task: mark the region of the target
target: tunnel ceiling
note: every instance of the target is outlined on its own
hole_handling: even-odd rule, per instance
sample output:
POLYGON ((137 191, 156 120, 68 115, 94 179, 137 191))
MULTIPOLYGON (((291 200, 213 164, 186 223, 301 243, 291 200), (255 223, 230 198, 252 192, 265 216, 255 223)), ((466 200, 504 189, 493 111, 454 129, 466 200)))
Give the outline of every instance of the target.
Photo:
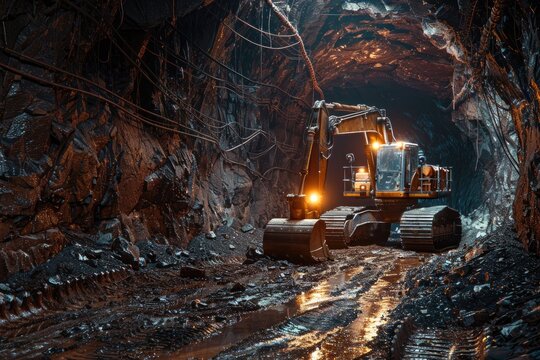
MULTIPOLYGON (((378 1, 361 2, 328 1, 326 5, 311 14, 305 21, 304 28, 302 33, 309 48, 317 71, 318 79, 323 89, 338 88, 360 87, 368 83, 398 83, 403 86, 421 90, 441 99, 448 99, 452 97, 451 81, 453 72, 453 60, 446 50, 434 45, 434 40, 424 34, 422 23, 406 1, 391 4, 378 1)), ((425 6, 423 11, 427 12, 429 7, 425 6)))

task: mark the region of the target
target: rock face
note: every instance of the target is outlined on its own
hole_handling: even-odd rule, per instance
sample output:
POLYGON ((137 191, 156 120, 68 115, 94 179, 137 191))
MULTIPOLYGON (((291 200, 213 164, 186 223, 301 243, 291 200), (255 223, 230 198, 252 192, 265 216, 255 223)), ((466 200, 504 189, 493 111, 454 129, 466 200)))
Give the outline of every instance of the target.
MULTIPOLYGON (((266 6, 262 10, 247 1, 220 2, 191 0, 176 4, 130 0, 123 3, 75 1, 57 3, 21 1, 0 6, 5 18, 4 48, 0 55, 1 68, 0 109, 0 263, 3 274, 30 268, 59 252, 68 241, 64 235, 68 230, 94 233, 104 244, 121 235, 131 243, 160 235, 177 245, 185 246, 196 233, 212 231, 216 226, 251 223, 260 226, 273 216, 287 214, 283 195, 296 188, 304 126, 314 96, 302 61, 298 61, 292 38, 268 34, 289 34, 266 6), (261 16, 266 19, 264 32, 248 25, 260 25, 261 16), (112 222, 118 222, 114 230, 103 230, 112 222)), ((340 89, 365 88, 370 85, 398 86, 429 93, 426 101, 445 106, 454 98, 454 107, 443 108, 447 115, 438 120, 411 121, 419 128, 434 127, 424 134, 428 146, 442 141, 442 148, 474 148, 479 159, 476 173, 463 169, 463 178, 475 178, 459 188, 476 190, 460 193, 461 209, 471 213, 470 224, 481 224, 474 235, 495 229, 502 218, 507 216, 519 169, 514 211, 519 236, 531 251, 539 251, 538 156, 538 38, 531 18, 519 23, 510 14, 525 14, 528 2, 513 3, 502 17, 481 8, 464 1, 451 5, 441 1, 414 1, 358 2, 331 0, 323 1, 297 1, 292 7, 281 1, 274 1, 302 33, 323 88, 337 97, 340 89), (429 138, 443 125, 457 130, 441 141, 429 138), (517 28, 518 37, 508 33, 517 28), (478 202, 484 206, 474 213, 478 202)))
MULTIPOLYGON (((97 241, 107 245, 120 234, 131 244, 161 234, 177 245, 186 246, 193 235, 234 219, 261 224, 272 214, 282 209, 276 184, 280 174, 264 154, 259 154, 260 161, 249 162, 248 152, 257 154, 275 140, 262 130, 262 120, 255 107, 232 92, 216 89, 214 84, 201 85, 200 72, 187 69, 185 62, 201 62, 207 48, 223 48, 226 44, 216 37, 222 14, 205 21, 211 25, 207 32, 192 40, 202 49, 181 62, 168 51, 192 48, 165 24, 188 16, 201 5, 201 1, 184 2, 176 8, 143 5, 136 1, 127 1, 123 9, 111 2, 96 7, 91 3, 77 1, 60 7, 46 3, 39 4, 38 16, 33 18, 28 11, 34 5, 23 1, 12 5, 2 4, 1 12, 6 15, 6 49, 0 55, 2 82, 0 116, 0 277, 37 265, 60 251, 67 241, 62 234, 65 230, 97 233, 97 241), (167 37, 165 50, 155 42, 163 35, 167 37), (234 147, 251 136, 246 146, 234 147)), ((278 144, 269 157, 275 157, 282 145, 292 153, 292 145, 278 144)), ((185 24, 181 31, 190 32, 198 26, 185 24)), ((287 187, 289 173, 283 172, 286 178, 280 182, 287 187)), ((217 57, 224 61, 230 55, 228 51, 217 57)), ((208 59, 201 64, 216 66, 208 59)), ((245 87, 246 97, 254 88, 245 87)))
POLYGON ((406 319, 414 324, 420 333, 427 328, 437 328, 449 333, 451 328, 459 328, 460 340, 467 328, 484 329, 488 341, 484 344, 487 359, 526 357, 529 353, 533 359, 538 356, 538 339, 531 339, 531 334, 537 334, 540 328, 539 313, 540 295, 537 290, 537 284, 540 277, 537 257, 525 251, 510 225, 503 224, 497 232, 478 239, 473 245, 435 257, 418 268, 410 272, 405 280, 407 291, 402 297, 402 301, 389 315, 390 321, 384 330, 379 332, 378 339, 372 348, 379 349, 387 347, 391 343, 384 337, 395 332, 397 322, 406 319))

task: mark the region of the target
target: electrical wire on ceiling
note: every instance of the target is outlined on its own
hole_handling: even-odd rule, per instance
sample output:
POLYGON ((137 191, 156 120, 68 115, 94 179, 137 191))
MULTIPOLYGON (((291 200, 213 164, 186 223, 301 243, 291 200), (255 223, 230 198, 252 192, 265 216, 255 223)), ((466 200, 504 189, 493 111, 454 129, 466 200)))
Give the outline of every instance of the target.
MULTIPOLYGON (((194 129, 185 126, 160 115, 143 108, 113 92, 86 78, 55 67, 6 48, 1 49, 12 56, 16 56, 22 61, 29 62, 49 70, 53 70, 89 83, 109 95, 116 97, 116 101, 105 98, 98 94, 87 91, 83 89, 52 82, 47 82, 48 85, 55 87, 73 91, 97 98, 98 99, 106 102, 122 111, 130 116, 142 121, 146 124, 188 136, 211 142, 216 145, 219 145, 216 139, 209 136, 201 136, 202 133, 193 134, 187 131, 194 131, 194 129), (118 100, 150 116, 164 121, 176 126, 187 128, 183 131, 181 131, 169 126, 164 125, 138 115, 134 112, 118 104, 118 100)), ((240 137, 243 142, 226 149, 220 147, 221 151, 228 152, 232 151, 246 144, 259 135, 263 135, 274 142, 270 147, 276 146, 277 141, 266 133, 259 129, 255 129, 256 131, 250 135, 244 138, 240 137)), ((18 71, 19 75, 24 76, 32 80, 38 81, 42 83, 48 80, 35 77, 27 77, 28 73, 18 71)), ((0 66, 11 72, 15 72, 14 69, 0 62, 0 66)))
POLYGON ((302 39, 297 30, 290 22, 287 18, 275 4, 270 0, 265 0, 285 27, 289 28, 294 34, 299 43, 301 54, 304 59, 306 65, 312 82, 313 90, 319 94, 321 100, 325 99, 324 98, 324 94, 318 83, 313 65, 306 51, 305 46, 302 39))
POLYGON ((242 19, 236 15, 232 14, 238 22, 240 22, 245 25, 251 28, 252 29, 262 33, 262 34, 266 35, 270 38, 292 38, 296 36, 293 32, 293 34, 283 34, 271 33, 269 29, 269 31, 265 31, 258 28, 254 26, 242 19))
POLYGON ((297 46, 297 45, 301 43, 298 41, 294 43, 279 47, 268 46, 260 43, 257 43, 244 36, 240 33, 235 30, 229 25, 225 22, 222 24, 234 33, 246 41, 254 45, 265 49, 274 50, 281 50, 286 49, 297 46))
MULTIPOLYGON (((512 156, 506 140, 505 134, 500 123, 497 123, 496 116, 493 112, 488 98, 487 93, 486 85, 482 84, 482 93, 487 108, 490 116, 488 117, 494 130, 496 137, 501 145, 503 152, 516 172, 519 173, 519 165, 516 159, 512 156)), ((496 106, 497 111, 498 113, 498 109, 496 106)))
MULTIPOLYGON (((186 40, 197 50, 210 60, 229 71, 241 77, 246 80, 258 85, 274 89, 279 91, 290 98, 304 104, 306 107, 311 108, 303 99, 290 94, 276 85, 264 83, 254 80, 232 69, 219 61, 195 43, 193 41, 189 36, 187 36, 176 27, 169 24, 171 30, 186 40)), ((116 37, 123 41, 122 46, 115 41, 113 36, 109 36, 109 38, 118 49, 127 59, 129 61, 133 63, 132 57, 136 56, 137 52, 131 48, 131 47, 114 28, 113 32, 116 37), (125 52, 124 48, 133 52, 132 56, 131 56, 125 52)), ((99 26, 100 21, 69 0, 61 0, 66 3, 94 22, 99 26)), ((141 68, 141 64, 134 63, 136 67, 139 71, 141 68)), ((142 65, 147 68, 143 61, 142 65)), ((142 75, 145 75, 144 71, 142 75)), ((152 79, 148 80, 152 82, 152 79)))
POLYGON ((311 106, 304 100, 299 97, 292 95, 278 86, 271 84, 269 84, 254 80, 244 75, 224 64, 215 58, 206 51, 196 44, 192 39, 177 28, 172 27, 172 30, 186 40, 197 50, 204 56, 228 71, 254 84, 269 88, 274 89, 303 105, 307 108, 311 108, 311 106))
MULTIPOLYGON (((212 79, 223 83, 234 88, 224 87, 227 89, 234 92, 240 97, 248 99, 254 103, 260 106, 266 106, 278 112, 282 117, 287 118, 292 117, 292 114, 283 112, 282 110, 276 107, 271 106, 272 102, 270 99, 266 99, 262 98, 249 94, 244 91, 244 86, 235 83, 208 73, 198 66, 194 64, 188 60, 178 55, 173 51, 169 52, 167 51, 166 55, 169 55, 185 64, 189 67, 200 72, 206 76, 212 79)), ((178 69, 182 68, 180 66, 167 59, 162 59, 167 63, 178 69)), ((161 55, 155 52, 148 48, 147 51, 157 57, 161 55)), ((203 81, 203 79, 196 77, 196 80, 203 81)), ((166 44, 165 49, 170 49, 166 44)))

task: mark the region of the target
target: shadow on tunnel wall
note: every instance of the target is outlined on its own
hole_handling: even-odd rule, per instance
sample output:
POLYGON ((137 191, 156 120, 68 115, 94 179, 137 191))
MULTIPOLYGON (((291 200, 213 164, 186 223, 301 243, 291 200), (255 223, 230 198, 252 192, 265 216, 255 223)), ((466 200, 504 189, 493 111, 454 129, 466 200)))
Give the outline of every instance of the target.
MULTIPOLYGON (((482 169, 482 158, 477 165, 476 153, 472 142, 452 121, 450 112, 443 109, 450 101, 442 103, 434 95, 392 83, 375 83, 370 83, 360 86, 356 84, 346 88, 327 89, 326 94, 328 100, 350 104, 366 104, 385 109, 392 122, 396 139, 416 143, 424 150, 428 163, 450 166, 454 169, 454 191, 450 198, 425 201, 425 205, 447 204, 459 210, 465 216, 482 204, 481 196, 483 177, 482 169)), ((363 153, 364 136, 348 135, 336 139, 329 167, 327 182, 325 208, 329 209, 341 205, 365 205, 365 201, 343 197, 343 166, 349 165, 344 158, 347 153, 354 152, 356 159, 354 165, 366 165, 363 153)))

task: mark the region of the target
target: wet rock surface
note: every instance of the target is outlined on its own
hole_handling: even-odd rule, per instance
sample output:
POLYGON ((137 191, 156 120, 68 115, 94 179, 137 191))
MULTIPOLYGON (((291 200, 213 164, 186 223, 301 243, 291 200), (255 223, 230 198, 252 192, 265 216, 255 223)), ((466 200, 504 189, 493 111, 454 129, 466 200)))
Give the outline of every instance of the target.
POLYGON ((386 358, 413 351, 431 353, 435 342, 440 356, 457 351, 467 358, 510 358, 522 355, 537 357, 539 321, 539 260, 525 251, 509 225, 502 233, 479 239, 475 244, 441 254, 420 254, 399 249, 399 244, 393 240, 383 247, 373 245, 334 250, 336 260, 316 265, 302 266, 266 258, 261 251, 262 231, 256 228, 252 234, 226 227, 215 228, 216 238, 228 238, 224 244, 200 234, 189 250, 165 244, 163 239, 143 240, 135 244, 139 250, 139 268, 125 263, 121 254, 106 245, 97 248, 92 240, 79 235, 77 244, 67 246, 54 258, 28 272, 14 274, 0 284, 0 356, 11 357, 93 358, 163 356, 182 358, 245 358, 262 357, 285 358, 386 358))

